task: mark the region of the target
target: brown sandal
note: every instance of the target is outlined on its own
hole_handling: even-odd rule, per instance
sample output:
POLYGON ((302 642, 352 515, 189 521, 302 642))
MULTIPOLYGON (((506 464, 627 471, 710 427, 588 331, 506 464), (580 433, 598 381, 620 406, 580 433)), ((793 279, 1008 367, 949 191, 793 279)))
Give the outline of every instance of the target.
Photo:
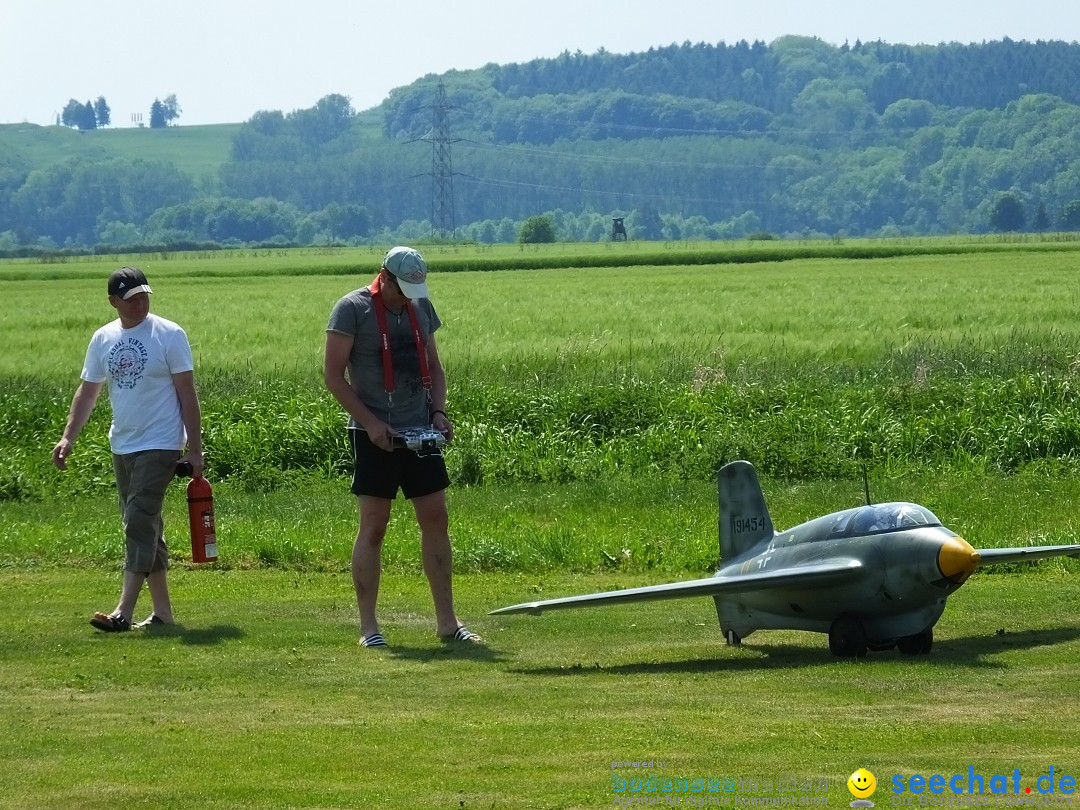
POLYGON ((116 616, 96 612, 90 620, 90 624, 95 628, 104 632, 118 632, 129 631, 131 627, 130 621, 122 615, 116 616))

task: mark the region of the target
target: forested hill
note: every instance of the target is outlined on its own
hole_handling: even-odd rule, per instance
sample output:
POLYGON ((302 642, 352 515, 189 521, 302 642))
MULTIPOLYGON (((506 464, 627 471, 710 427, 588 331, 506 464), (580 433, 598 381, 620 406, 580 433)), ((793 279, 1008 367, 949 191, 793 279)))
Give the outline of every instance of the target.
MULTIPOLYGON (((768 45, 762 42, 727 44, 684 43, 632 54, 563 54, 556 58, 486 68, 445 77, 453 105, 499 141, 550 142, 559 138, 623 137, 647 137, 680 131, 759 132, 784 124, 776 116, 804 117, 814 108, 829 108, 834 121, 865 127, 897 102, 912 100, 930 104, 904 107, 914 125, 927 124, 929 107, 945 110, 997 110, 1026 95, 1050 94, 1072 104, 1080 104, 1080 44, 1057 41, 1032 43, 1007 39, 980 44, 901 45, 878 41, 837 47, 811 37, 785 36, 768 45), (520 126, 516 120, 528 111, 534 121, 520 126)), ((390 134, 411 130, 407 123, 420 108, 430 109, 432 76, 395 91, 388 100, 390 134)))
POLYGON ((863 91, 880 115, 894 101, 907 98, 924 100, 945 107, 996 108, 1028 93, 1050 93, 1072 102, 1080 102, 1080 47, 1064 42, 1017 42, 1008 39, 981 44, 904 45, 874 42, 835 47, 815 38, 787 36, 767 45, 763 42, 709 45, 704 43, 673 45, 638 54, 621 55, 602 52, 591 56, 565 53, 558 58, 489 68, 494 88, 509 97, 619 90, 646 95, 671 94, 717 101, 741 101, 778 113, 787 111, 798 92, 815 78, 834 80, 863 91))
POLYGON ((766 232, 780 236, 895 236, 1002 230, 1080 230, 1080 44, 1059 42, 998 42, 909 46, 875 42, 833 46, 814 38, 787 36, 772 42, 670 45, 635 54, 563 54, 557 58, 428 76, 392 92, 381 107, 358 114, 345 96, 331 93, 307 110, 261 112, 232 129, 216 169, 206 166, 208 128, 169 127, 166 131, 107 130, 82 134, 84 143, 104 144, 123 137, 132 150, 119 157, 86 156, 40 165, 0 129, 0 251, 30 247, 105 246, 191 242, 297 243, 413 241, 431 236, 450 209, 453 238, 487 242, 516 240, 522 221, 543 213, 553 222, 558 240, 609 239, 612 217, 624 217, 631 239, 728 239, 766 232), (202 154, 197 176, 181 155, 202 154))

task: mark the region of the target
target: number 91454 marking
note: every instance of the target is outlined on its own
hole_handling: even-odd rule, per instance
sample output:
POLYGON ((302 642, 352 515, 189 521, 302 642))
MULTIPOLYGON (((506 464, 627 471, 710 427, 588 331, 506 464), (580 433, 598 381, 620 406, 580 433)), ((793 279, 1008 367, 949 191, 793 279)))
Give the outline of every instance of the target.
POLYGON ((766 530, 768 525, 765 517, 759 516, 751 517, 732 517, 730 522, 733 535, 750 532, 758 532, 766 530))

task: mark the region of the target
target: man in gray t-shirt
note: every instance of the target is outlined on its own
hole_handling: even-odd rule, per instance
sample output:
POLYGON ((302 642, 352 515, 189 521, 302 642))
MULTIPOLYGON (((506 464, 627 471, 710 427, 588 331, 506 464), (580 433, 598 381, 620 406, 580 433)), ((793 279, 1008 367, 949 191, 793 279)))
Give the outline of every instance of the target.
POLYGON ((453 607, 448 513, 445 490, 450 483, 441 451, 419 453, 393 443, 399 429, 431 426, 450 442, 454 431, 446 412, 446 377, 436 348, 435 331, 442 325, 427 295, 427 266, 419 252, 407 247, 394 247, 386 254, 378 275, 369 286, 344 295, 333 308, 328 322, 324 360, 324 382, 349 415, 349 434, 354 456, 352 492, 359 498, 359 526, 352 555, 352 572, 360 616, 362 647, 387 646, 376 617, 382 545, 397 490, 412 502, 420 530, 423 564, 435 605, 437 635, 445 641, 475 643, 482 639, 459 622, 453 607))
MULTIPOLYGON (((428 391, 423 384, 411 321, 403 307, 387 307, 386 320, 394 380, 394 391, 386 392, 379 323, 370 286, 349 293, 340 299, 332 310, 326 331, 353 337, 347 368, 351 387, 366 408, 379 420, 396 428, 416 427, 430 424, 431 418, 428 391)), ((411 303, 422 336, 431 336, 442 325, 429 299, 421 298, 411 303)), ((366 430, 365 426, 350 413, 349 428, 366 430)), ((432 377, 432 402, 436 394, 432 377)))

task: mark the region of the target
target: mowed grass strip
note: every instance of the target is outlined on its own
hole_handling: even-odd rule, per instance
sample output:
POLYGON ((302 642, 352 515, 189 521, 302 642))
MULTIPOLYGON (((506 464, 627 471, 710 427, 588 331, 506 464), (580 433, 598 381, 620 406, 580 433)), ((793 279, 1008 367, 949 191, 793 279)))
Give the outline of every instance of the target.
MULTIPOLYGON (((420 574, 388 574, 383 585, 382 622, 391 650, 359 650, 352 590, 348 574, 300 574, 277 571, 174 571, 173 590, 180 626, 170 631, 106 635, 91 630, 86 618, 115 599, 118 572, 56 569, 0 573, 0 641, 5 687, 0 694, 0 755, 5 764, 3 808, 113 808, 119 802, 171 808, 390 807, 564 808, 611 805, 613 776, 649 775, 611 767, 617 762, 661 760, 659 775, 676 779, 827 777, 829 803, 849 802, 844 780, 858 766, 874 771, 886 802, 890 774, 1022 771, 1024 787, 1050 768, 1075 775, 1080 738, 1074 664, 1080 654, 1080 584, 1058 574, 1019 577, 978 575, 950 600, 930 656, 911 659, 889 651, 852 662, 832 659, 823 634, 760 631, 738 649, 723 646, 710 599, 696 599, 518 617, 488 617, 487 610, 534 597, 535 579, 516 575, 459 576, 455 587, 461 616, 490 640, 487 648, 455 650, 435 640, 426 584, 420 574)), ((544 595, 563 595, 652 582, 639 574, 556 577, 543 583, 544 595)))

